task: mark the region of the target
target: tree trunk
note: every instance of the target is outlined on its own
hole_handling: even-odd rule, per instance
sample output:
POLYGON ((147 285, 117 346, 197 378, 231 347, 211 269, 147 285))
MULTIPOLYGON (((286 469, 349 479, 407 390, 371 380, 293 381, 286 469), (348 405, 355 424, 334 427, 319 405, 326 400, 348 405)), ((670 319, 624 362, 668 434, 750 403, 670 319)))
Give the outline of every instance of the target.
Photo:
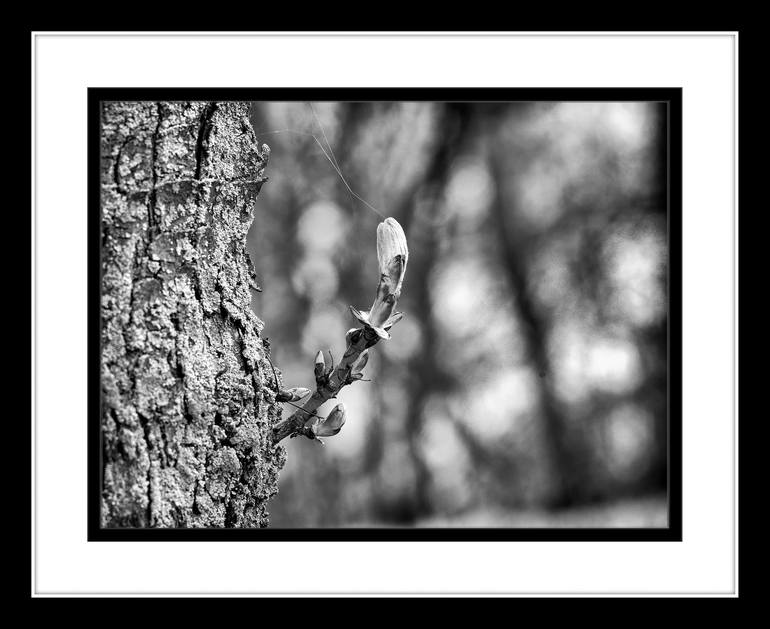
POLYGON ((270 149, 260 151, 248 118, 248 103, 104 102, 101 111, 102 307, 102 527, 267 527, 266 501, 277 492, 277 475, 285 460, 285 449, 272 446, 271 429, 281 410, 275 399, 276 383, 268 359, 269 346, 261 336, 263 324, 251 309, 251 289, 257 289, 254 271, 246 249, 246 238, 270 149))

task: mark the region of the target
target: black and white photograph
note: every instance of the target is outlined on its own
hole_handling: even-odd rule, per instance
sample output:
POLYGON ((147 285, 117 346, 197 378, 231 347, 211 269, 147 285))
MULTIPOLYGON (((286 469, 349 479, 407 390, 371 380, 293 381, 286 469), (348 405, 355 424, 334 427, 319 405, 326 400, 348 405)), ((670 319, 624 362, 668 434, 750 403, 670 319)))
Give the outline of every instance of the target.
POLYGON ((30 598, 163 598, 739 598, 739 175, 739 30, 713 31, 357 31, 249 30, 164 30, 161 23, 130 28, 119 31, 30 31, 31 108, 32 380, 30 439, 30 598))
POLYGON ((191 539, 402 540, 681 540, 681 198, 681 91, 677 89, 199 89, 89 89, 89 539, 191 539))

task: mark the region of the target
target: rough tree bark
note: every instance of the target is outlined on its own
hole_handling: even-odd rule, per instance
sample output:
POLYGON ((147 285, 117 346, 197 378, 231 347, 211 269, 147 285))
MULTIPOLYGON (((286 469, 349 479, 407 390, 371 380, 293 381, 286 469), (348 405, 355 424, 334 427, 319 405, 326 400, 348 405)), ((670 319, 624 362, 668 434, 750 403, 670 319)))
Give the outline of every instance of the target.
POLYGON ((266 340, 261 337, 263 324, 251 310, 250 288, 257 288, 255 275, 245 246, 270 149, 260 150, 247 116, 248 103, 162 102, 104 102, 101 114, 102 299, 102 527, 267 527, 266 501, 277 491, 277 475, 285 460, 285 449, 273 445, 270 432, 280 414, 266 340))

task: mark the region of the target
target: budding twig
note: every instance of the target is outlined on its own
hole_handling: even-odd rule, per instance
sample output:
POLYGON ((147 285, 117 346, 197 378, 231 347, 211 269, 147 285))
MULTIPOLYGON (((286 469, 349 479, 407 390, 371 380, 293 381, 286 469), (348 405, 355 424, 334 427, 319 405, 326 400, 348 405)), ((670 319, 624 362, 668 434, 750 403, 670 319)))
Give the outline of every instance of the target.
POLYGON ((289 417, 278 422, 273 429, 273 443, 277 444, 286 437, 302 435, 310 439, 316 439, 320 436, 332 436, 338 433, 345 421, 345 405, 339 404, 324 421, 315 412, 325 402, 336 397, 343 387, 363 378, 362 371, 368 360, 368 350, 382 339, 390 339, 390 330, 403 316, 395 309, 400 293, 408 258, 406 239, 402 228, 394 218, 388 218, 377 226, 377 250, 380 272, 376 295, 372 308, 367 312, 361 312, 351 306, 350 311, 363 326, 349 330, 346 334, 347 347, 339 363, 326 368, 323 353, 319 350, 314 363, 316 389, 308 400, 289 417))

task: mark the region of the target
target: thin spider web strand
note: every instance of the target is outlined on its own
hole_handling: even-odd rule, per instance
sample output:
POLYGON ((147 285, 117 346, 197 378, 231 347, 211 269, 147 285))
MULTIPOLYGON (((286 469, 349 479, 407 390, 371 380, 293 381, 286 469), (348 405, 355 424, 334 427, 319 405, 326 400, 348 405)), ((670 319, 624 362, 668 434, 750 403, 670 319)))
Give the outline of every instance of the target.
POLYGON ((289 129, 280 129, 278 130, 256 133, 254 134, 258 136, 270 135, 282 133, 287 133, 296 135, 300 135, 312 137, 336 172, 349 192, 353 196, 383 219, 386 218, 380 211, 353 191, 341 171, 331 158, 318 138, 312 133, 297 131, 289 129))
MULTIPOLYGON (((331 145, 324 128, 316 112, 312 102, 308 102, 309 107, 313 115, 315 122, 320 129, 323 135, 325 141, 335 165, 338 172, 341 173, 341 169, 334 153, 331 145)), ((353 204, 353 199, 351 194, 351 207, 353 204)))

